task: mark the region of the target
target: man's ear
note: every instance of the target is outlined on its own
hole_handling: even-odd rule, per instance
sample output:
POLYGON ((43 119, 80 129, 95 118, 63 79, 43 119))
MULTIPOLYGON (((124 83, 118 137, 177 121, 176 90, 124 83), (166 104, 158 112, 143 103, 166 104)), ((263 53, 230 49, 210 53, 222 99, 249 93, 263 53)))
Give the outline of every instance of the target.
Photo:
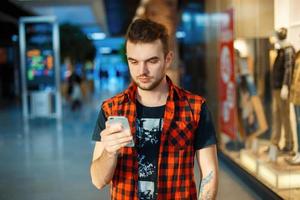
POLYGON ((166 62, 167 69, 168 68, 169 68, 173 60, 174 56, 174 52, 173 51, 169 51, 166 56, 166 60, 165 58, 166 62))

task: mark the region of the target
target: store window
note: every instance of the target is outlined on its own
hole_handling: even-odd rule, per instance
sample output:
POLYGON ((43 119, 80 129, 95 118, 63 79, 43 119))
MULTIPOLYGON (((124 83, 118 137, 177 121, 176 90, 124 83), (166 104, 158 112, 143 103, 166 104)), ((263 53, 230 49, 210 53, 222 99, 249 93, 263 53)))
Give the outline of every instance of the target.
POLYGON ((208 87, 217 87, 218 93, 208 91, 208 99, 218 99, 218 103, 215 109, 215 119, 219 122, 220 142, 219 146, 222 153, 281 198, 286 199, 299 199, 300 195, 300 59, 300 25, 299 4, 296 0, 282 1, 278 0, 252 1, 247 0, 241 1, 227 1, 215 0, 206 2, 206 11, 209 21, 207 29, 207 60, 206 66, 207 70, 216 73, 208 73, 208 87), (210 70, 211 66, 216 66, 215 71, 210 70), (216 78, 219 82, 214 85, 216 78))

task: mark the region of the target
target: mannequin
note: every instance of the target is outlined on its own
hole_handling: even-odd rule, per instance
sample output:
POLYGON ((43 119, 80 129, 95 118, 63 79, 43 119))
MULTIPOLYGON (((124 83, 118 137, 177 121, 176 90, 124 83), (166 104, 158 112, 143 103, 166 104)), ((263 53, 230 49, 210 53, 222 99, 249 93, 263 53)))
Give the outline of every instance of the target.
POLYGON ((293 145, 294 145, 291 126, 290 119, 289 92, 291 84, 291 77, 294 64, 294 50, 290 43, 286 40, 287 36, 287 28, 281 28, 276 31, 276 36, 278 40, 275 46, 277 51, 277 55, 273 67, 273 72, 272 83, 273 89, 272 94, 273 98, 272 127, 271 143, 279 150, 283 153, 293 154, 293 145), (281 127, 285 128, 284 129, 285 146, 281 149, 279 147, 279 141, 281 137, 281 127))
POLYGON ((295 109, 296 117, 297 129, 298 149, 295 156, 290 159, 287 159, 287 162, 292 165, 300 165, 300 51, 298 51, 296 55, 295 64, 292 77, 291 88, 290 100, 293 104, 295 109))

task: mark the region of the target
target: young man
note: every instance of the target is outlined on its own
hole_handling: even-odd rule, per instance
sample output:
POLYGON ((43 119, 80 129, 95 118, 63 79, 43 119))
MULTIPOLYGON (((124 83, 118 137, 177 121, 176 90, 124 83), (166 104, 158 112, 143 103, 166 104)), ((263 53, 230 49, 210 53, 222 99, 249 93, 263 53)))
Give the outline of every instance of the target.
POLYGON ((166 28, 160 24, 147 19, 138 19, 131 24, 126 34, 126 51, 132 83, 125 91, 105 101, 102 105, 93 135, 93 139, 97 141, 95 146, 91 168, 92 183, 99 189, 103 188, 106 184, 111 183, 111 198, 115 200, 156 199, 166 200, 171 199, 197 199, 197 192, 194 177, 194 158, 196 154, 202 180, 198 199, 215 199, 217 191, 218 177, 218 171, 216 151, 216 140, 214 128, 205 101, 202 97, 190 93, 174 85, 166 75, 166 70, 170 67, 174 54, 169 50, 168 41, 169 40, 166 28), (108 125, 106 121, 108 116, 126 116, 129 121, 131 132, 122 130, 121 125, 108 125), (132 139, 135 141, 135 147, 125 147, 132 139))

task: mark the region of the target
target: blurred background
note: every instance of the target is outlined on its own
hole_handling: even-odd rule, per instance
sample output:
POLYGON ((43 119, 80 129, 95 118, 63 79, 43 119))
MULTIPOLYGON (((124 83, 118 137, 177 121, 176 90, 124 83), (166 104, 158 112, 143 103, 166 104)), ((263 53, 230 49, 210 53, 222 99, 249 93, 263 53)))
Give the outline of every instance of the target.
MULTIPOLYGON (((153 0, 6 0, 1 2, 0 11, 0 200, 26 199, 31 200, 87 199, 109 199, 109 186, 100 191, 91 184, 89 172, 94 143, 91 139, 93 130, 102 101, 123 90, 130 82, 125 52, 124 37, 127 28, 131 21, 139 17, 147 17, 166 25, 169 31, 171 48, 175 53, 175 59, 171 68, 167 73, 176 84, 190 91, 204 96, 207 100, 215 122, 220 142, 220 184, 218 199, 297 199, 299 185, 294 191, 287 187, 284 191, 257 177, 255 173, 240 165, 236 158, 237 150, 231 155, 227 155, 222 141, 246 141, 240 137, 236 120, 232 121, 234 132, 224 139, 219 117, 224 114, 220 109, 219 104, 222 98, 219 80, 222 62, 220 52, 222 45, 228 45, 231 53, 237 50, 242 54, 246 51, 247 62, 257 89, 257 95, 262 103, 262 109, 266 116, 266 123, 270 123, 271 98, 270 93, 269 75, 272 56, 268 53, 273 49, 274 30, 282 26, 288 27, 289 33, 288 37, 297 50, 300 46, 299 27, 300 15, 296 12, 300 4, 299 0, 287 0, 285 4, 278 0, 153 0)), ((270 130, 265 127, 262 131, 264 139, 270 137, 270 130)), ((233 63, 236 55, 227 55, 233 63)), ((197 184, 200 180, 196 169, 197 184)))

